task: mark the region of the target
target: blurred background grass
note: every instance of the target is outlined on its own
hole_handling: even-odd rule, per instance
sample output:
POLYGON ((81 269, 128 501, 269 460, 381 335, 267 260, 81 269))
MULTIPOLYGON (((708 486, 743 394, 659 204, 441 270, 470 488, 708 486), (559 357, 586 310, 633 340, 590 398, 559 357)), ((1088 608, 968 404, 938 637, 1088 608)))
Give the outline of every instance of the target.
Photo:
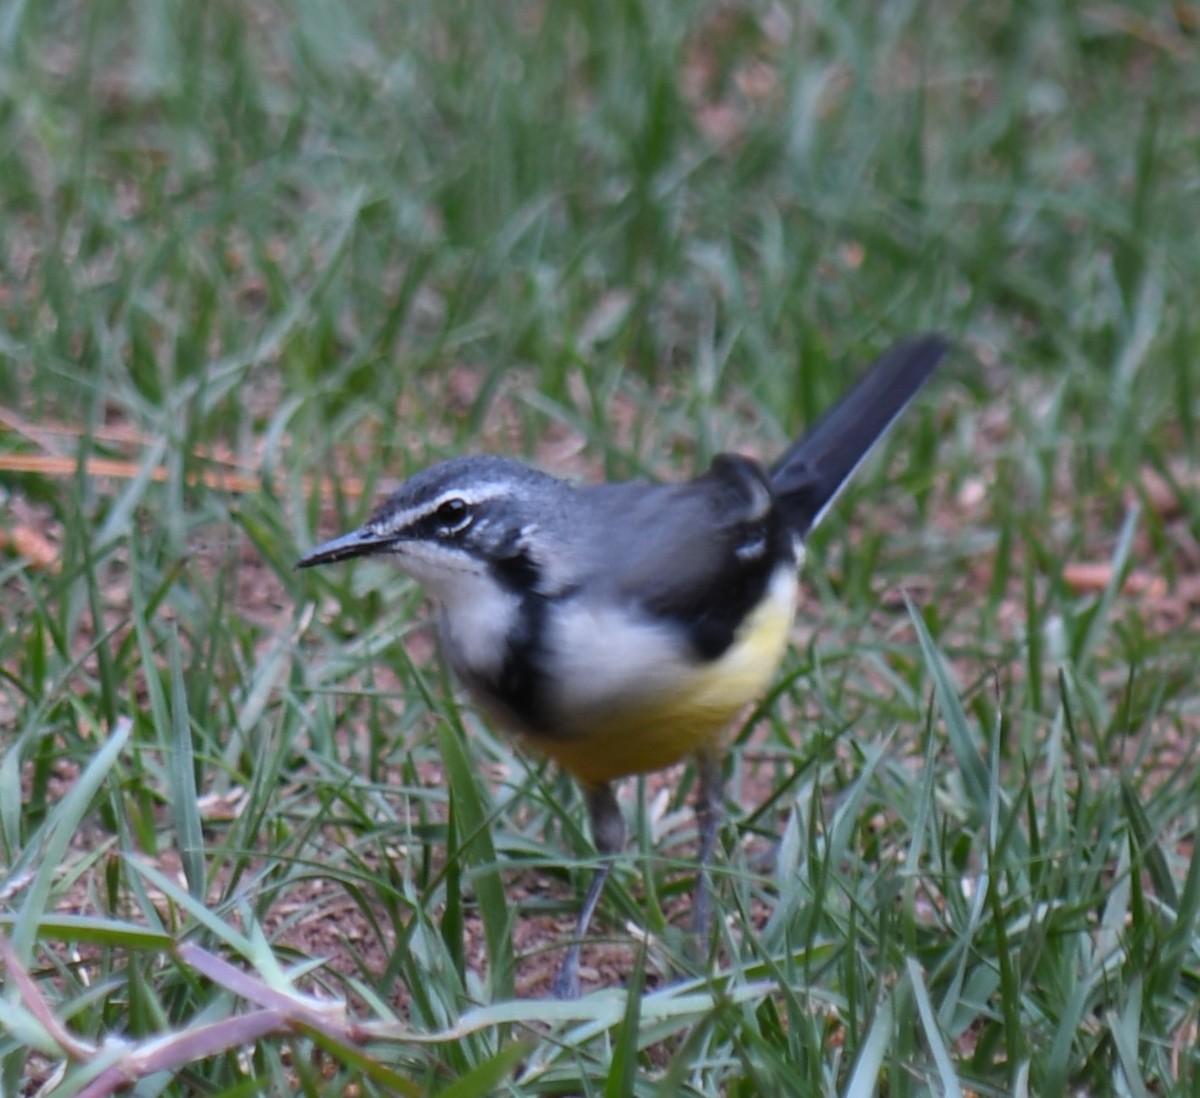
MULTIPOLYGON (((169 959, 163 942, 188 938, 274 980, 271 957, 366 1016, 411 1027, 372 1053, 420 1092, 623 1093, 1153 1093, 1196 1086, 1196 633, 1197 198, 1200 187, 1200 9, 1111 3, 492 3, 7 2, 0 6, 0 469, 6 556, 0 559, 0 923, 58 1017, 83 1037, 144 1039, 234 1011, 229 991, 169 959), (378 494, 427 461, 470 450, 502 450, 573 476, 688 476, 724 447, 770 457, 892 338, 930 327, 960 342, 956 360, 815 538, 795 650, 732 761, 742 811, 729 831, 715 966, 680 988, 570 1009, 535 1001, 517 1026, 497 1012, 466 1036, 426 1043, 470 1006, 540 995, 590 857, 576 792, 458 707, 434 656, 417 590, 371 562, 314 579, 291 570, 301 549, 360 520, 378 494), (122 716, 133 723, 119 751, 101 751, 122 716)), ((627 792, 642 835, 606 896, 591 985, 662 987, 687 970, 678 915, 691 832, 686 773, 667 805, 627 792), (650 938, 644 973, 629 922, 650 938)), ((285 1033, 186 1067, 145 1094, 395 1088, 345 1051, 285 1033)), ((63 1048, 37 1031, 10 975, 0 1043, 7 1089, 47 1079, 63 1048)))

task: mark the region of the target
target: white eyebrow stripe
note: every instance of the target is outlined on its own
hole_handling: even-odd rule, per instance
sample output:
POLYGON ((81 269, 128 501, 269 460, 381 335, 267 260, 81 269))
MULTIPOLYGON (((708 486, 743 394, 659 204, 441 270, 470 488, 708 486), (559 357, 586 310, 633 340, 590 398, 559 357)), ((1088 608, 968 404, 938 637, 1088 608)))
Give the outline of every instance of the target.
POLYGON ((448 489, 431 502, 424 513, 430 513, 446 502, 452 499, 461 499, 469 505, 481 503, 498 497, 507 494, 510 489, 508 485, 495 482, 480 484, 476 484, 466 488, 460 488, 448 489))
POLYGON ((416 522, 436 512, 442 505, 451 500, 458 499, 471 506, 480 504, 507 494, 509 485, 499 482, 487 482, 480 484, 474 484, 464 488, 449 488, 422 505, 391 513, 381 522, 374 525, 373 529, 379 533, 402 530, 416 522))

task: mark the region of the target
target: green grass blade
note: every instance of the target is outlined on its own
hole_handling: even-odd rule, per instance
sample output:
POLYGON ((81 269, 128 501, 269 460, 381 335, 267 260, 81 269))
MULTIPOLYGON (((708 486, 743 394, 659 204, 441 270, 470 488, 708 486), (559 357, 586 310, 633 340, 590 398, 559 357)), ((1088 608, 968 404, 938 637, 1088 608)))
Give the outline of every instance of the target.
POLYGON ((949 743, 962 780, 971 802, 982 816, 990 802, 994 784, 981 755, 980 747, 972 736, 968 719, 959 697, 959 692, 944 658, 934 643, 921 615, 906 594, 906 603, 910 618, 916 631, 926 668, 933 681, 935 694, 946 725, 949 743))
POLYGON ((180 857, 189 892, 196 900, 203 902, 207 896, 205 851, 202 824, 199 813, 196 766, 178 633, 174 630, 169 634, 170 686, 170 708, 171 718, 169 738, 165 738, 171 814, 175 826, 180 857))
POLYGON ((64 860, 67 850, 80 828, 103 784, 117 765, 129 739, 132 729, 132 723, 122 717, 102 743, 54 810, 35 839, 40 846, 41 861, 30 883, 12 931, 12 944, 16 956, 27 963, 31 957, 40 921, 45 915, 55 879, 64 860))
POLYGON ((452 856, 465 858, 476 894, 488 949, 493 992, 501 997, 511 993, 513 968, 511 941, 511 919, 502 877, 489 831, 489 816, 484 797, 478 785, 475 771, 463 747, 464 741, 460 729, 444 721, 439 727, 438 740, 456 815, 460 845, 452 856))

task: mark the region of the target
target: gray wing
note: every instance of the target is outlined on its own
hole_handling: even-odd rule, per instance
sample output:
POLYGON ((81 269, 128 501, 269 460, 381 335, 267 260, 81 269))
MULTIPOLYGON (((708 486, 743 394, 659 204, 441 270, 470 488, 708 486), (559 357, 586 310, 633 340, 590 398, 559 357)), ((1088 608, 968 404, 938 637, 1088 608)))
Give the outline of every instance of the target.
POLYGON ((612 484, 582 489, 591 521, 576 558, 586 567, 579 579, 579 596, 615 601, 685 626, 697 654, 713 659, 727 649, 744 617, 762 599, 772 574, 782 562, 794 567, 795 553, 791 536, 776 509, 767 475, 757 463, 740 456, 720 455, 706 475, 681 485, 612 484))

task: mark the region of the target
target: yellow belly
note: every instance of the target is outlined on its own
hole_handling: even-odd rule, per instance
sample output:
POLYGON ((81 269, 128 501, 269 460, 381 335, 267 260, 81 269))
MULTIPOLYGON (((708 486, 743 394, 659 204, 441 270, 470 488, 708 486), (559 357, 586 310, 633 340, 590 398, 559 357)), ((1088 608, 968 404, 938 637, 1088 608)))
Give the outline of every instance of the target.
POLYGON ((641 695, 622 707, 619 697, 595 722, 576 724, 568 738, 538 738, 529 740, 536 749, 550 757, 584 784, 597 785, 628 775, 657 771, 693 755, 721 747, 735 717, 765 689, 783 655, 793 617, 796 585, 794 574, 781 575, 762 604, 746 619, 729 649, 715 661, 690 664, 667 676, 653 695, 641 695))

